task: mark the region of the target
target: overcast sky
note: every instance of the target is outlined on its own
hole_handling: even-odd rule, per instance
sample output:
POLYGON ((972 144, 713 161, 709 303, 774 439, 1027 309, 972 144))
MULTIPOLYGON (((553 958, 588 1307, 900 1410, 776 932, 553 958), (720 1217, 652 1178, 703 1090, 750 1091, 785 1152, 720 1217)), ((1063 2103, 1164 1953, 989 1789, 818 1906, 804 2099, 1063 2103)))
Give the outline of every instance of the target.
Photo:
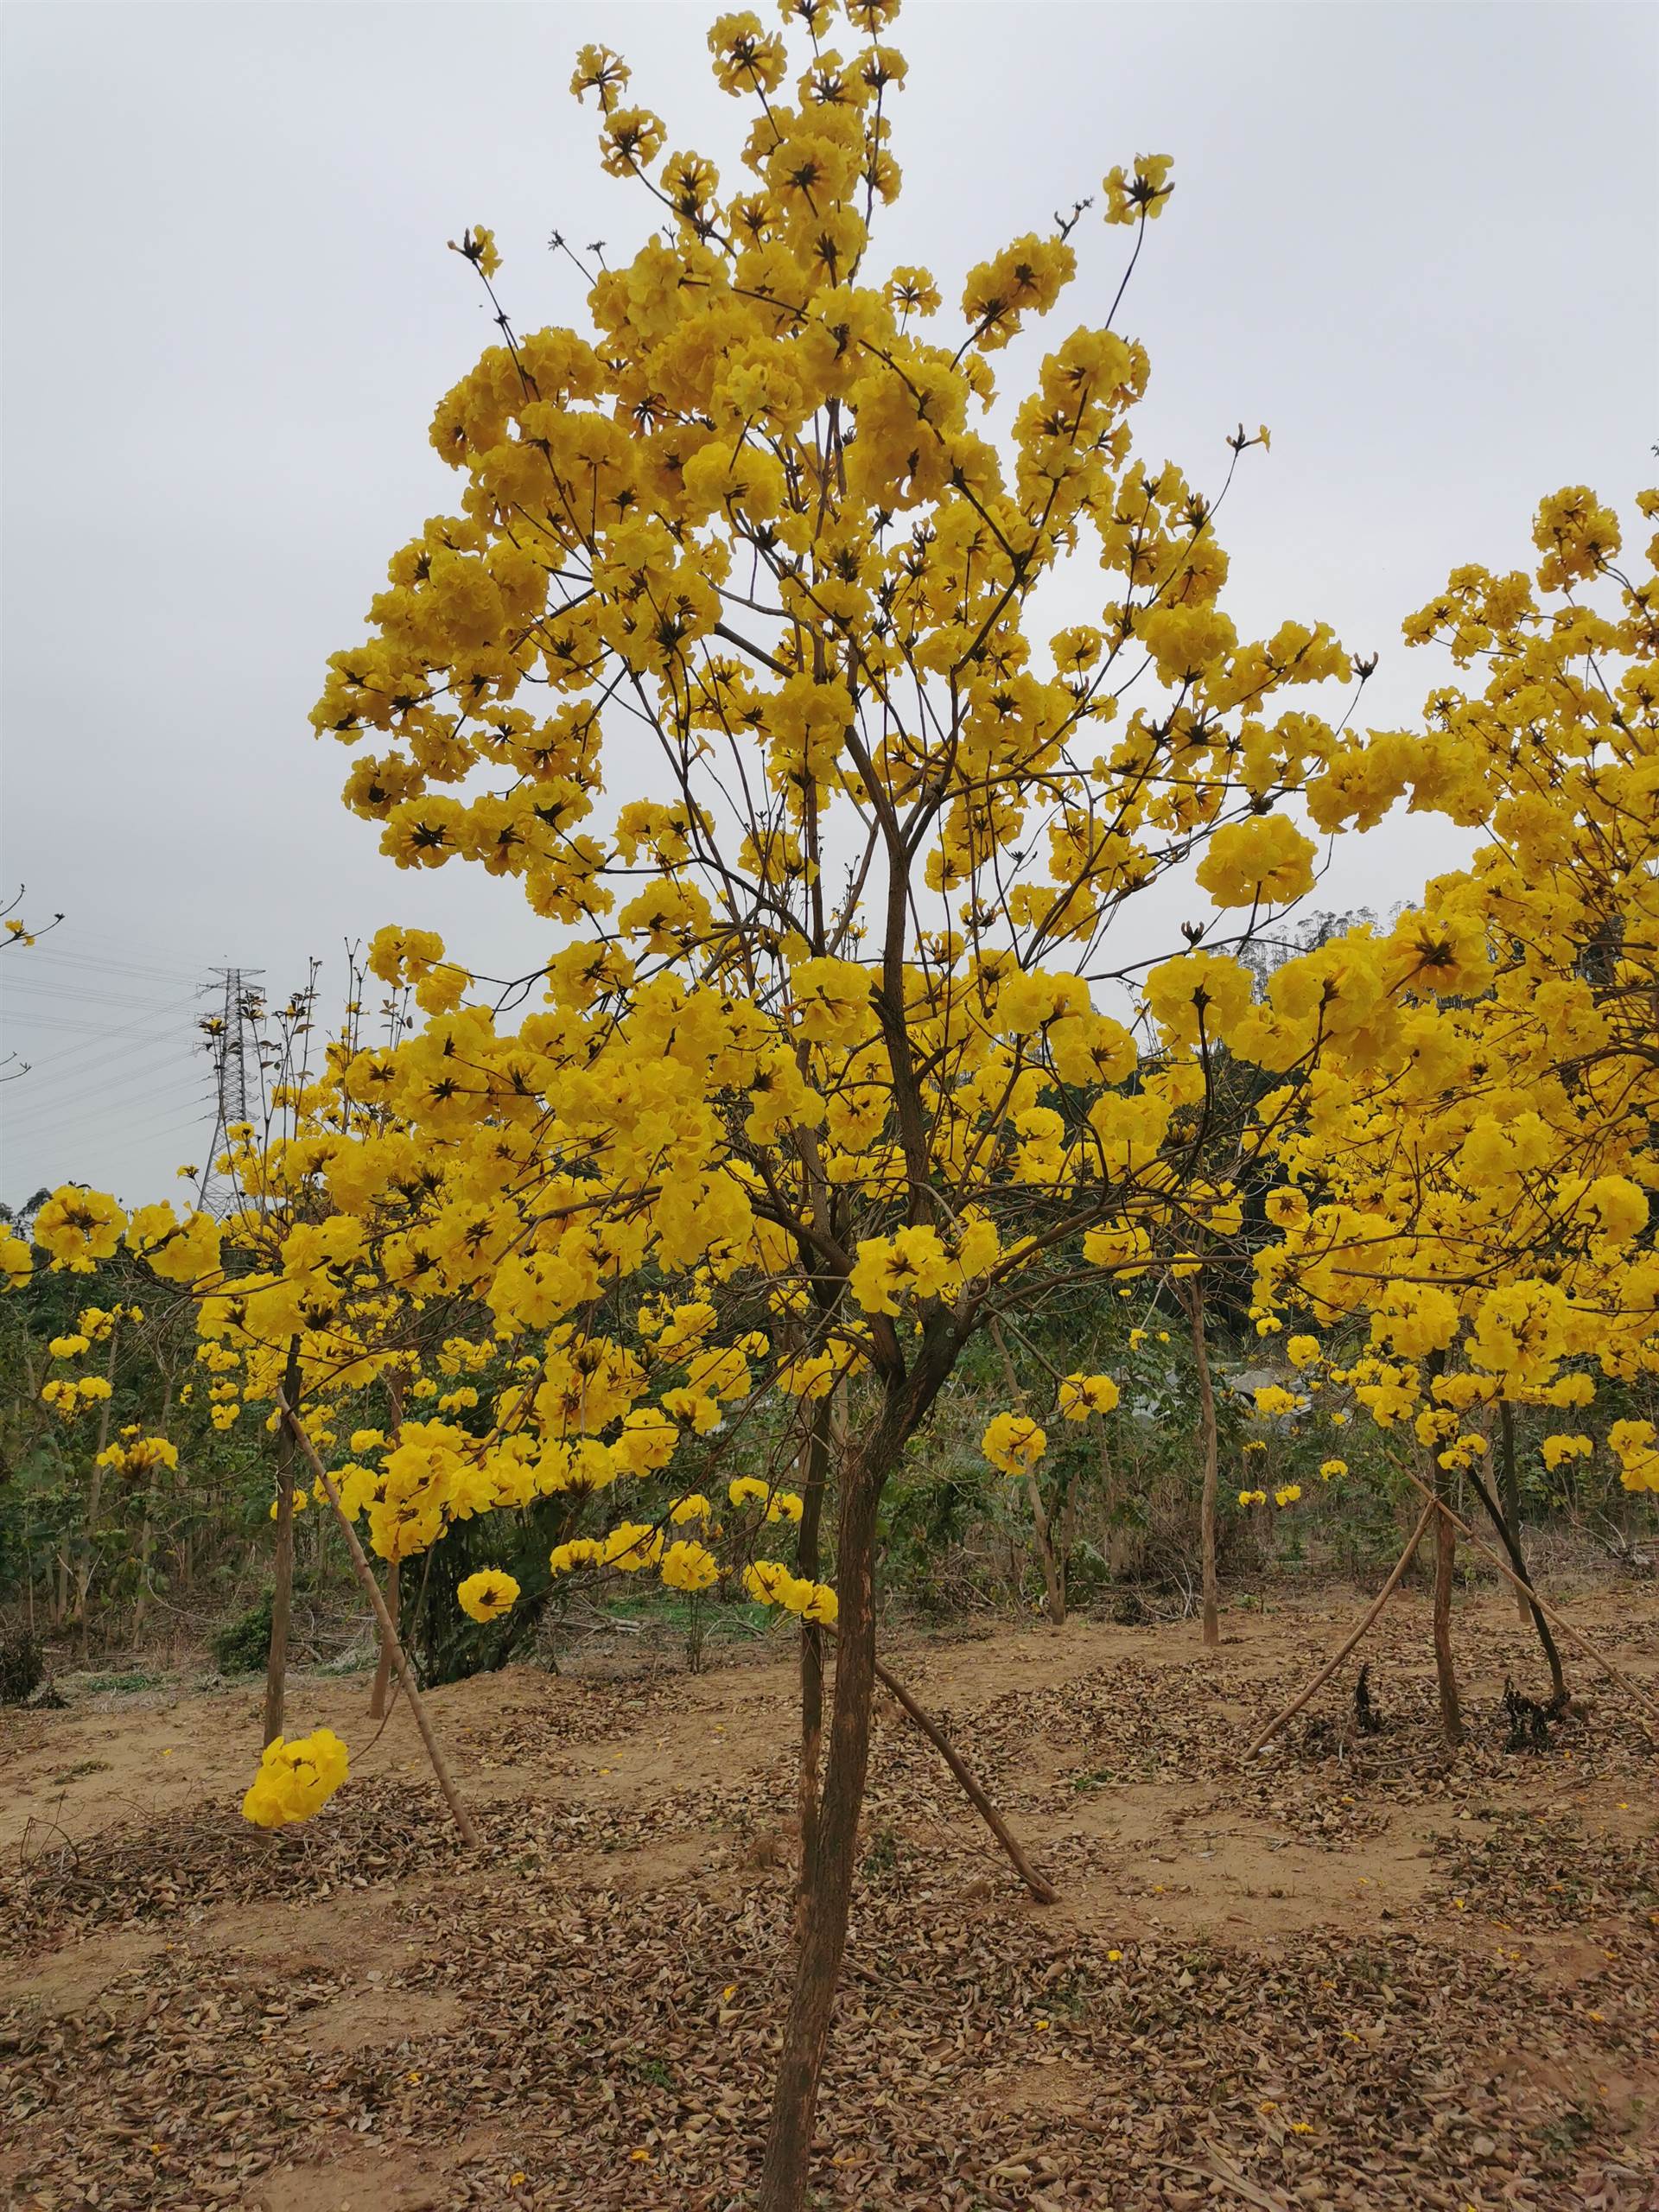
MULTIPOLYGON (((327 652, 355 641, 390 553, 455 496, 425 436, 433 406, 491 335, 474 283, 443 243, 477 220, 497 228, 505 299, 521 327, 582 318, 575 272, 543 247, 554 226, 620 258, 651 227, 639 192, 597 173, 593 120, 565 92, 575 47, 602 37, 635 64, 634 93, 731 175, 740 117, 708 77, 703 5, 80 4, 13 0, 4 10, 3 874, 34 917, 67 917, 36 949, 3 957, 6 1044, 32 1068, 0 1089, 0 1193, 15 1204, 42 1183, 85 1179, 137 1200, 167 1193, 206 1141, 195 990, 223 963, 258 969, 285 992, 318 953, 338 996, 340 943, 391 920, 436 926, 480 969, 523 969, 542 944, 512 888, 456 866, 418 879, 393 869, 336 796, 352 757, 307 728, 327 652)), ((1097 186, 1104 168, 1141 150, 1173 153, 1177 182, 1121 319, 1153 354, 1136 448, 1217 485, 1232 424, 1272 426, 1223 518, 1240 627, 1322 615, 1357 649, 1383 649, 1366 720, 1409 716, 1433 673, 1398 645, 1398 624, 1461 559, 1516 565, 1540 494, 1581 480, 1624 502, 1650 474, 1659 343, 1659 12, 1647 5, 1147 5, 912 0, 894 35, 912 65, 894 141, 907 192, 877 237, 880 260, 925 262, 952 302, 966 266, 1097 186)), ((1421 820, 1347 842, 1323 903, 1389 906, 1459 854, 1456 836, 1421 820)), ((1077 234, 1086 274, 1054 318, 1055 335, 1105 311, 1127 238, 1095 216, 1077 234)))

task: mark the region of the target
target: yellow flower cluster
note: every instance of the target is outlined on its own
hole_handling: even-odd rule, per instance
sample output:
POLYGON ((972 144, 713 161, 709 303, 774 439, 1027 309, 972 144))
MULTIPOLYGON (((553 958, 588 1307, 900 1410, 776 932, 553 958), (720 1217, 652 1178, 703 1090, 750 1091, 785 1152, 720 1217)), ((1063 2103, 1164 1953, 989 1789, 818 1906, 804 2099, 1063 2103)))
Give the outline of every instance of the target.
POLYGON ((74 1380, 50 1379, 41 1386, 40 1400, 65 1420, 72 1419, 94 1404, 109 1401, 112 1395, 112 1386, 105 1377, 99 1376, 84 1376, 74 1380))
POLYGON ((489 1623, 510 1612, 520 1595, 520 1585, 503 1570, 491 1568, 479 1571, 465 1578, 457 1586, 456 1598, 461 1611, 475 1622, 489 1623))
MULTIPOLYGON (((1407 631, 1482 677, 1436 688, 1418 729, 1360 730, 1351 690, 1367 672, 1316 620, 1240 627, 1207 486, 1134 449, 1148 355, 1121 329, 1053 325, 1089 250, 1076 221, 971 247, 954 329, 933 272, 880 258, 904 60, 884 41, 892 6, 856 0, 849 53, 826 48, 827 9, 800 0, 801 48, 744 10, 711 29, 714 75, 745 114, 734 175, 671 138, 609 48, 584 47, 571 85, 596 111, 601 167, 641 194, 640 242, 584 278, 582 326, 521 331, 493 303, 493 341, 437 404, 430 435, 455 493, 391 559, 365 637, 332 656, 312 725, 353 753, 344 798, 400 868, 474 867, 523 894, 545 945, 522 995, 481 991, 433 931, 383 930, 369 957, 394 1007, 384 1044, 351 1022, 285 1097, 280 1134, 231 1129, 220 1165, 239 1201, 222 1222, 63 1185, 36 1212, 32 1237, 51 1268, 82 1273, 125 1250, 195 1295, 214 1426, 275 1403, 292 1347, 308 1420, 394 1376, 422 1417, 353 1443, 340 1490, 383 1559, 411 1558, 462 1519, 560 1496, 572 1514, 551 1568, 653 1569, 682 1590, 737 1572, 758 1520, 795 1520, 802 1450, 828 1452, 855 1400, 858 1479, 886 1482, 977 1332, 1087 1272, 1116 1292, 1155 1277, 1193 1292, 1268 1191, 1251 1318, 1303 1373, 1393 1428, 1433 1415, 1426 1451, 1472 1467, 1494 1404, 1580 1408, 1659 1373, 1654 1003, 1659 987, 1659 590, 1619 550, 1619 521, 1584 486, 1544 501, 1533 578, 1460 568, 1407 631), (1478 855, 1386 925, 1351 927, 1257 976, 1258 919, 1309 891, 1323 839, 1371 827, 1398 804, 1478 831, 1478 855), (1189 864, 1235 934, 1140 966, 1126 1004, 1096 1003, 1128 900, 1189 864), (778 1433, 775 1463, 732 1485, 733 1529, 685 1491, 730 1440, 778 1433), (651 796, 615 792, 621 714, 664 766, 651 796), (1319 1348, 1350 1325, 1363 1349, 1338 1374, 1319 1348)), ((1170 200, 1170 160, 1147 155, 1103 179, 1105 221, 1144 231, 1170 200)), ((750 1593, 823 1620, 834 1595, 774 1561, 746 1563, 750 1593)), ((1048 1442, 1036 1420, 1003 1412, 982 1440, 993 1467, 1030 1473, 1048 1442)), ((1634 1418, 1608 1437, 1630 1488, 1653 1488, 1653 1434, 1634 1418)), ((1058 1419, 1111 1410, 1112 1378, 1077 1373, 1058 1384, 1058 1419)), ((456 245, 473 282, 499 273, 493 234, 474 225, 456 245)), ((68 1416, 101 1394, 92 1378, 47 1382, 43 1400, 68 1416)), ((1257 1406, 1284 1419, 1310 1400, 1274 1384, 1257 1406)), ((31 1255, 9 1236, 0 1267, 24 1281, 31 1255)))
POLYGON ((741 1506, 746 1501, 753 1500, 762 1506, 765 1520, 773 1522, 782 1521, 800 1522, 804 1510, 804 1502, 797 1493, 777 1489, 761 1478, 746 1476, 734 1478, 728 1485, 728 1498, 733 1506, 741 1506))
POLYGON ((265 1747, 258 1773, 243 1799, 242 1812, 246 1821, 268 1828, 311 1819, 348 1777, 348 1756, 346 1745, 330 1729, 322 1726, 304 1738, 289 1741, 279 1736, 265 1747))
MULTIPOLYGON (((1344 1065, 1315 1066, 1304 1087, 1269 1101, 1262 1147, 1287 1177, 1267 1203, 1281 1240, 1258 1257, 1256 1321, 1265 1332, 1294 1306, 1322 1328, 1365 1314, 1374 1355, 1333 1376, 1380 1426, 1412 1421, 1419 1441, 1446 1469, 1477 1468, 1490 1446, 1468 1414, 1497 1403, 1583 1409, 1605 1383, 1642 1390, 1659 1371, 1659 1261, 1650 1229, 1659 1173, 1650 1008, 1659 977, 1655 866, 1659 852, 1659 588, 1618 562, 1618 519, 1581 486, 1546 499, 1537 513, 1535 575, 1465 568, 1405 626, 1408 639, 1487 671, 1478 693, 1444 684, 1429 696, 1423 734, 1378 736, 1367 752, 1362 823, 1397 794, 1483 829, 1486 842, 1471 868, 1435 879, 1386 933, 1363 927, 1288 963, 1268 979, 1268 1013, 1344 1038, 1344 1065)), ((1324 828, 1351 817, 1357 768, 1341 767, 1308 786, 1310 810, 1324 828)), ((1649 1486, 1640 1422, 1613 1421, 1607 1437, 1628 1487, 1649 1486)), ((1548 1434, 1541 1454, 1552 1472, 1596 1449, 1588 1433, 1548 1434)), ((1659 495, 1643 494, 1643 512, 1659 516, 1659 495)))
POLYGON ((131 1442, 118 1441, 95 1455, 95 1464, 126 1477, 135 1477, 152 1471, 158 1467, 172 1471, 179 1465, 179 1451, 171 1440, 161 1436, 140 1436, 131 1442))
POLYGON ((1614 1422, 1608 1431, 1608 1446, 1620 1463, 1621 1483, 1627 1491, 1659 1493, 1659 1440, 1654 1421, 1643 1419, 1627 1419, 1614 1422))
POLYGON ((1030 1472, 1047 1450, 1047 1438, 1045 1431, 1029 1416, 1004 1412, 994 1416, 981 1438, 981 1451, 990 1465, 1007 1475, 1018 1476, 1030 1472))
POLYGON ((1112 1412, 1120 1403, 1120 1391, 1116 1382, 1109 1376, 1074 1374, 1063 1378, 1058 1389, 1058 1405, 1062 1418, 1077 1423, 1086 1420, 1090 1414, 1112 1412))
POLYGON ((759 1559, 745 1567, 741 1578, 743 1586, 752 1599, 761 1605, 779 1606, 808 1622, 835 1625, 839 1611, 835 1591, 827 1585, 795 1576, 781 1563, 759 1559))

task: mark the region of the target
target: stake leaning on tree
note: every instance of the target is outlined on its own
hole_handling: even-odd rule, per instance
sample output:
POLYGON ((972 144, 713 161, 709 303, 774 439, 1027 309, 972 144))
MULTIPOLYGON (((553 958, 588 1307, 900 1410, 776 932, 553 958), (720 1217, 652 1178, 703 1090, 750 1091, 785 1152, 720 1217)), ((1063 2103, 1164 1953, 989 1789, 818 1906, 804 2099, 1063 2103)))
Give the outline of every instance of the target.
MULTIPOLYGON (((269 1745, 283 1733, 288 1645, 289 1635, 294 1565, 294 1433, 289 1422, 279 1419, 276 1442, 276 1506, 270 1624, 263 1716, 263 1742, 269 1745)), ((299 1338, 289 1341, 283 1386, 284 1402, 298 1405, 301 1373, 299 1338)))
POLYGON ((468 1848, 479 1848, 482 1838, 460 1791, 446 1757, 433 1730, 410 1666, 374 1574, 343 1505, 333 1476, 324 1465, 301 1421, 283 1395, 278 1394, 277 1408, 283 1423, 321 1485, 343 1535, 358 1581, 371 1605, 440 1789, 468 1848))

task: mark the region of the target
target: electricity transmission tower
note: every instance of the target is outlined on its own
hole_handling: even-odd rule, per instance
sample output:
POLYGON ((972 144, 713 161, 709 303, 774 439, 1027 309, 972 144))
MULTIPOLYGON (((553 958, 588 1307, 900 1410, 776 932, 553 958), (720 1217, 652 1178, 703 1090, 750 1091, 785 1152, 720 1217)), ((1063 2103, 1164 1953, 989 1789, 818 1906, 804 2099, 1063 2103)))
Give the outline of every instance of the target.
POLYGON ((212 995, 218 1002, 217 1010, 199 1020, 214 1075, 215 1122, 200 1174, 196 1204, 206 1210, 219 1147, 230 1128, 250 1119, 251 1104, 257 1104, 260 1063, 257 1025, 263 1014, 263 993, 258 982, 264 970, 226 967, 212 970, 213 980, 200 987, 200 995, 212 995), (256 1092, 251 1100, 250 1065, 256 1092))

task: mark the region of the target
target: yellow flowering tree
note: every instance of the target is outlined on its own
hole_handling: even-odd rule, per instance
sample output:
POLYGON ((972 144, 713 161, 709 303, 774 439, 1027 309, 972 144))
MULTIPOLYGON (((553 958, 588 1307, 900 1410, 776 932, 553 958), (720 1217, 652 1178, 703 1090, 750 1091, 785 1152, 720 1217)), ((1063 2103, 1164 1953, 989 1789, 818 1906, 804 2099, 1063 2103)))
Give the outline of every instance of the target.
MULTIPOLYGON (((1621 563, 1618 518, 1582 486, 1545 499, 1535 520, 1535 573, 1457 569, 1442 594, 1406 624, 1407 639, 1485 670, 1478 690, 1445 683, 1429 696, 1424 731, 1376 739, 1368 758, 1381 796, 1440 808, 1483 835, 1473 865, 1437 878, 1387 933, 1360 927, 1278 970, 1267 994, 1274 1017, 1319 1023, 1347 1047, 1266 1110, 1283 1180, 1267 1202, 1279 1236, 1258 1259, 1261 1326, 1277 1328, 1281 1308, 1307 1314, 1322 1331, 1357 1321, 1366 1338, 1358 1357, 1336 1374, 1379 1426, 1411 1433, 1438 1487, 1461 1474, 1482 1499, 1523 1580, 1518 1534, 1490 1483, 1491 1415, 1512 1446, 1514 1407, 1553 1411, 1560 1425, 1541 1446, 1549 1469, 1597 1449, 1580 1424, 1599 1404, 1607 1450, 1630 1493, 1659 1491, 1653 1402, 1659 1370, 1659 1266, 1650 1196, 1659 1180, 1659 607, 1654 538, 1643 569, 1621 563)), ((1453 1530, 1437 1513, 1440 1610, 1448 1609, 1453 1530)), ((1448 1735, 1458 1732, 1456 1686, 1442 1640, 1442 1701, 1448 1735)), ((1560 1698, 1564 1683, 1542 1614, 1533 1607, 1560 1698)))
MULTIPOLYGON (((1181 1144, 1203 1116, 1205 1055, 1249 1007, 1249 976, 1223 952, 1186 955, 1150 979, 1159 1045, 1145 1060, 1104 995, 1143 963, 1108 953, 1125 901, 1205 847, 1204 889, 1255 917, 1310 887, 1313 846, 1277 805, 1358 748, 1306 708, 1273 715, 1278 695, 1354 673, 1330 631, 1313 622, 1244 639, 1219 605, 1226 573, 1208 501, 1178 469, 1133 460, 1128 416, 1148 376, 1138 344, 1087 320, 1046 353, 1001 444, 990 435, 995 356, 1076 278, 1072 225, 1015 239, 969 272, 952 330, 930 272, 875 264, 872 226, 899 188, 889 115, 906 65, 883 39, 894 7, 859 0, 850 54, 827 47, 828 10, 797 10, 810 49, 792 84, 785 40, 749 15, 722 16, 709 35, 719 81, 753 110, 736 191, 629 97, 626 65, 589 48, 574 84, 599 110, 602 166, 646 193, 658 233, 588 289, 590 329, 518 333, 499 307, 501 339, 440 406, 432 438, 464 480, 460 506, 395 556, 368 642, 336 655, 316 727, 363 752, 346 795, 405 866, 469 861, 518 884, 559 938, 514 1025, 430 937, 384 931, 372 964, 422 996, 427 1025, 383 1061, 340 1070, 343 1120, 378 1097, 408 1135, 345 1145, 316 1172, 348 1200, 388 1283, 476 1299, 537 1364, 499 1407, 499 1461, 532 1481, 648 1497, 556 1564, 656 1568, 683 1586, 712 1571, 701 1539, 674 1536, 676 1459, 689 1439, 773 1435, 768 1492, 798 1474, 797 1561, 753 1558, 749 1589, 804 1618, 804 1922, 761 2202, 798 2203, 848 1906, 868 1748, 874 1643, 874 1533, 883 1487, 974 1332, 1068 1270, 1135 1266, 1190 1185, 1181 1144), (1084 550, 1109 582, 1096 620, 1044 634, 1043 586, 1084 550), (837 1627, 833 1710, 818 1770, 819 1635, 837 1627), (834 1454, 830 1406, 849 1382, 861 1396, 851 1442, 834 1454), (638 785, 646 760, 655 794, 601 810, 605 785, 638 785)), ((1106 216, 1140 232, 1168 200, 1168 163, 1147 158, 1106 180, 1106 216)), ((496 298, 496 241, 474 228, 458 244, 496 298)))
MULTIPOLYGON (((438 407, 431 438, 459 477, 456 505, 395 555, 363 641, 334 656, 315 727, 356 753, 344 795, 405 868, 469 862, 517 885, 549 934, 533 975, 486 984, 429 931, 381 931, 370 966, 425 1020, 372 1048, 347 1032, 278 1141, 236 1137, 245 1262, 215 1287, 219 1227, 146 1211, 125 1232, 162 1268, 208 1287, 202 1326, 252 1399, 273 1402, 290 1354, 308 1407, 372 1380, 446 1315, 513 1368, 467 1422, 426 1408, 327 1478, 388 1561, 426 1549, 455 1519, 568 1493, 596 1522, 555 1548, 556 1572, 643 1572, 692 1592, 728 1573, 802 1623, 802 1844, 798 1948, 759 2203, 799 2207, 849 1912, 875 1681, 875 1529, 884 1489, 973 1337, 1082 1276, 1105 1282, 1226 1243, 1240 1205, 1212 1143, 1223 1050, 1284 1079, 1252 1142, 1269 1145, 1317 1069, 1350 1084, 1370 1045, 1297 983, 1259 1003, 1236 951, 1315 880, 1301 806, 1327 831, 1374 818, 1401 784, 1392 759, 1319 711, 1319 686, 1351 687, 1356 664, 1318 621, 1242 636, 1226 611, 1215 497, 1134 454, 1129 419, 1150 373, 1145 349, 1115 327, 1118 272, 1081 271, 1073 216, 992 248, 947 312, 931 271, 880 264, 872 232, 900 187, 890 130, 906 65, 887 39, 897 0, 847 0, 840 49, 825 0, 786 0, 797 53, 752 14, 721 16, 709 35, 718 81, 749 111, 735 188, 630 96, 628 67, 604 48, 583 49, 573 88, 597 107, 601 167, 643 194, 653 233, 619 268, 584 272, 586 327, 519 333, 498 302, 496 239, 474 226, 456 244, 489 290, 501 335, 438 407), (1161 960, 1129 926, 1135 895, 1192 864, 1214 915, 1161 960), (997 413, 996 358, 1081 283, 1085 302, 997 413), (1060 573, 1092 616, 1059 627, 1051 608, 1060 573)), ((990 1421, 985 1451, 1010 1476, 1030 1472, 1053 1421, 1109 1420, 1114 1378, 1082 1370, 990 1421)), ((1103 180, 1104 218, 1141 238, 1170 200, 1169 161, 1147 156, 1103 180)), ((285 1745, 256 1804, 310 1810, 344 1766, 285 1745)), ((123 1230, 84 1193, 40 1237, 57 1262, 123 1230)), ((461 1601, 493 1616, 514 1601, 508 1575, 484 1575, 461 1601)), ((1403 992, 1424 967, 1404 959, 1378 985, 1403 992)))

